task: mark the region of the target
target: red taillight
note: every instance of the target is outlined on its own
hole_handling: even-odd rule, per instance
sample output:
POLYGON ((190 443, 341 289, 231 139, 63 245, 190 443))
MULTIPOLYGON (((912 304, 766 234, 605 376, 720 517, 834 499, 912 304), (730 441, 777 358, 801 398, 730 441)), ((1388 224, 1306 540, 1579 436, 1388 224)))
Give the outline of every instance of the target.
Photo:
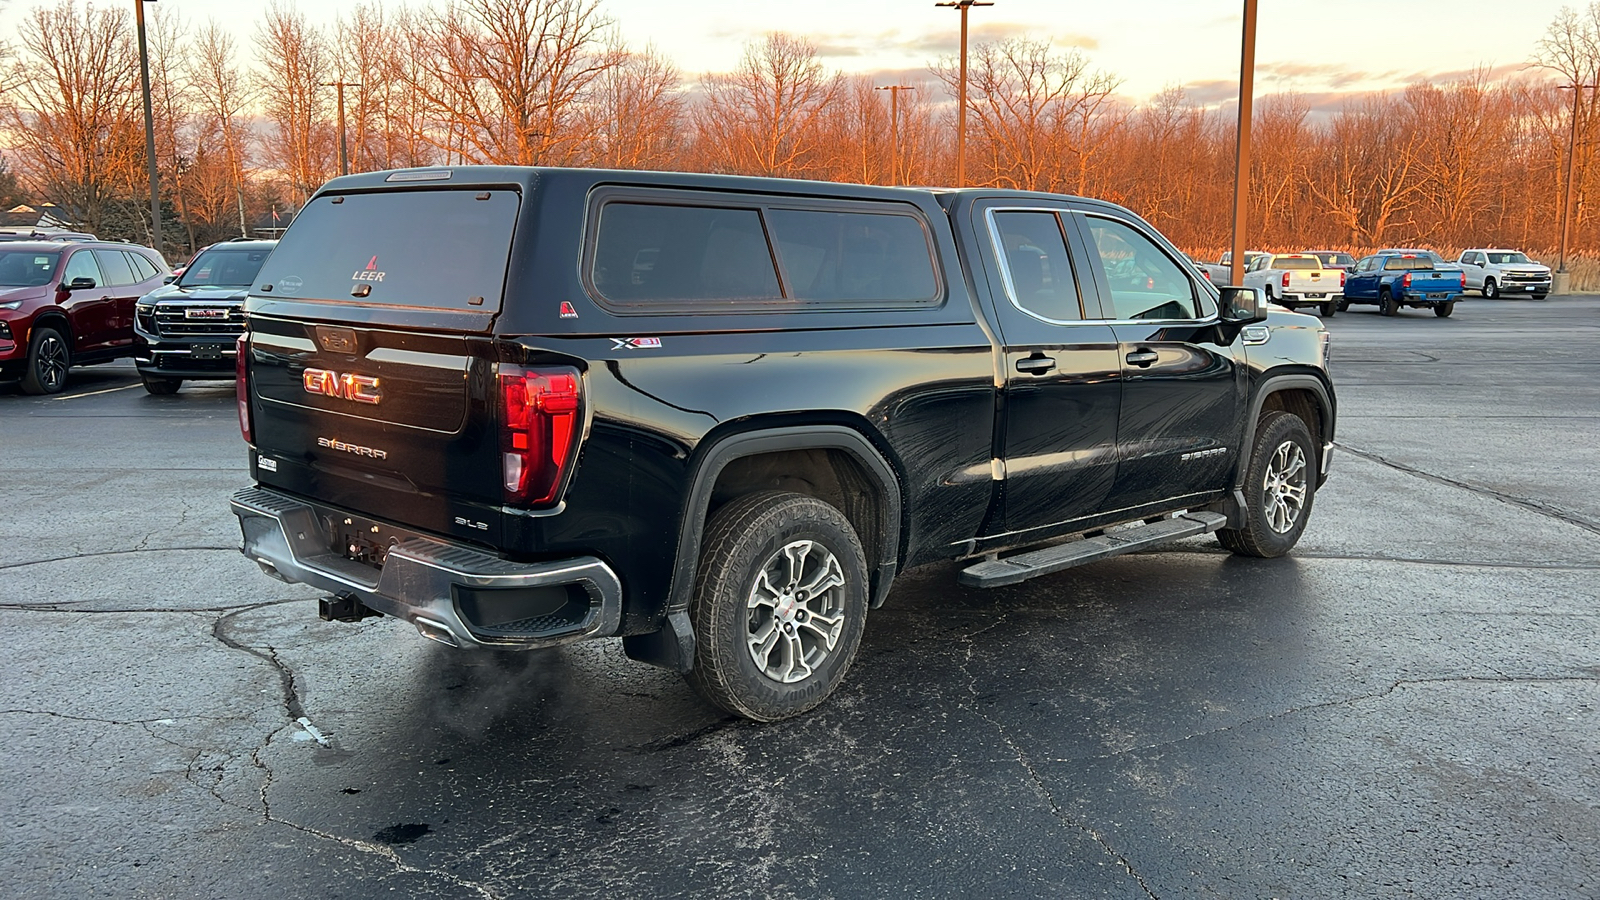
POLYGON ((239 425, 243 439, 248 444, 253 445, 253 430, 249 402, 248 367, 248 334, 241 334, 236 341, 236 400, 239 425))
POLYGON ((498 372, 501 392, 503 484, 508 502, 529 505, 543 505, 555 499, 579 436, 581 424, 581 378, 575 369, 530 370, 502 363, 498 372))
POLYGON ((1282 287, 1287 288, 1290 286, 1290 273, 1284 270, 1281 280, 1282 287))
POLYGON ((1410 287, 1412 280, 1412 274, 1408 272, 1401 278, 1401 283, 1403 287, 1410 287))
POLYGON ((1343 288, 1346 282, 1346 272, 1343 270, 1339 270, 1339 277, 1340 287, 1343 288))

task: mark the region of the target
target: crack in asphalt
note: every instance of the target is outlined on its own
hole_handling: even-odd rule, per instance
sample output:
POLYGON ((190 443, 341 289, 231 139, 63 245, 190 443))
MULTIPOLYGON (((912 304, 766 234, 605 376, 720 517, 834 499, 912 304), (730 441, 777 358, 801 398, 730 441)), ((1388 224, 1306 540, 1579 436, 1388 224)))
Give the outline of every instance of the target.
POLYGON ((71 555, 13 563, 0 564, 0 571, 58 562, 75 561, 88 558, 144 553, 183 551, 227 551, 238 552, 239 547, 235 545, 227 546, 186 546, 147 548, 141 546, 130 549, 77 553, 71 555))
POLYGON ((91 723, 121 726, 144 726, 191 721, 248 721, 249 716, 207 716, 201 715, 167 716, 148 719, 121 720, 98 717, 78 715, 50 710, 41 710, 22 708, 0 709, 0 715, 29 715, 44 716, 91 723))
POLYGON ((1393 461, 1375 452, 1359 449, 1340 442, 1335 442, 1335 446, 1348 453, 1410 475, 1444 485, 1459 488, 1509 504, 1561 522, 1581 528, 1595 534, 1600 534, 1600 523, 1593 522, 1576 513, 1541 501, 1504 492, 1435 474, 1401 463, 1393 461))
MULTIPOLYGON (((982 710, 981 706, 973 705, 972 711, 991 725, 1008 748, 1050 810, 1052 817, 1070 828, 1076 829, 1092 839, 1128 873, 1151 900, 1159 900, 1158 896, 1128 858, 1112 846, 1107 838, 1087 823, 1074 818, 1063 809, 1043 777, 1037 770, 1025 750, 1016 742, 1002 723, 982 710)), ((977 680, 968 667, 973 655, 975 638, 1006 623, 1009 613, 1001 612, 999 617, 983 627, 960 636, 959 640, 964 644, 965 652, 957 667, 965 677, 967 690, 975 702, 981 704, 982 698, 977 689, 977 680)))
POLYGON ((1129 747, 1109 753, 1084 756, 1052 758, 1051 762, 1063 763, 1090 760, 1108 760, 1132 754, 1159 750, 1195 740, 1226 733, 1254 725, 1304 713, 1388 698, 1401 688, 1447 684, 1485 684, 1489 685, 1526 684, 1600 683, 1600 670, 1593 675, 1549 676, 1511 676, 1501 673, 1501 677, 1460 676, 1414 679, 1398 679, 1383 690, 1295 707, 1248 718, 1231 724, 1149 744, 1129 747))
POLYGON ((264 652, 232 637, 227 631, 228 620, 240 614, 278 604, 255 604, 231 611, 219 617, 213 624, 211 631, 213 637, 227 647, 252 655, 270 664, 278 674, 284 700, 284 705, 291 723, 307 717, 299 692, 297 679, 292 669, 278 658, 275 648, 269 645, 264 652))

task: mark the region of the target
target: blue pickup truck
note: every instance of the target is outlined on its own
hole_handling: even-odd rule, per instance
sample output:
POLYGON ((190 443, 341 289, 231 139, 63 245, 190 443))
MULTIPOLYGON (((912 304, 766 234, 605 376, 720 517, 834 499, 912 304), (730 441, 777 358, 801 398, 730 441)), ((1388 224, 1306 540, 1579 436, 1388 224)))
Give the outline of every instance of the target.
POLYGON ((1376 304, 1383 316, 1395 316, 1401 307, 1431 308, 1437 317, 1449 317, 1465 289, 1464 274, 1457 268, 1438 270, 1431 254, 1400 252, 1381 252, 1361 259, 1347 275, 1341 310, 1352 304, 1376 304))

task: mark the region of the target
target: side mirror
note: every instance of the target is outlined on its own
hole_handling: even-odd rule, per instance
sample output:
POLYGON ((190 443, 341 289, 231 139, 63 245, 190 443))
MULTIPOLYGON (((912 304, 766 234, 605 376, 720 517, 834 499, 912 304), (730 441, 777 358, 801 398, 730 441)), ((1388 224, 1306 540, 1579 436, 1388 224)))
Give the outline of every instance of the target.
POLYGON ((1221 322, 1242 326, 1266 320, 1265 307, 1259 288, 1228 286, 1220 288, 1221 322))
POLYGON ((173 274, 169 274, 164 276, 162 280, 162 284, 172 284, 177 280, 178 276, 173 274))
POLYGON ((62 288, 67 291, 90 289, 96 287, 96 283, 94 279, 89 277, 78 277, 73 279, 70 283, 63 284, 62 288))

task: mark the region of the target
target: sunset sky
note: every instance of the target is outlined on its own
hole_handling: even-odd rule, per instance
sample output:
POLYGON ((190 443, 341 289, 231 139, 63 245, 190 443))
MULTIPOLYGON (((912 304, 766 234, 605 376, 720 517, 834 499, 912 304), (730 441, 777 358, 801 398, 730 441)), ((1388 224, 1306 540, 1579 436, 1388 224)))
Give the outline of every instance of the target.
MULTIPOLYGON (((1448 80, 1482 65, 1500 76, 1521 72, 1562 3, 1552 0, 1354 0, 1262 0, 1257 53, 1257 96, 1291 89, 1310 95, 1315 104, 1335 102, 1340 94, 1401 87, 1413 81, 1448 80), (1379 36, 1386 18, 1397 21, 1396 36, 1379 36)), ((643 0, 603 0, 602 7, 632 46, 652 42, 678 65, 686 78, 733 67, 748 40, 774 30, 808 36, 830 68, 915 83, 930 80, 927 64, 956 51, 959 15, 953 10, 935 8, 932 0, 700 0, 694 4, 643 0)), ((1093 69, 1105 69, 1124 80, 1119 92, 1135 103, 1170 85, 1181 85, 1196 103, 1231 101, 1237 89, 1242 0, 996 0, 996 5, 971 12, 973 41, 1020 36, 1083 50, 1093 69)), ((263 4, 223 0, 159 0, 152 15, 178 14, 194 25, 213 17, 233 28, 247 51, 263 4)), ((358 4, 353 0, 320 0, 298 4, 313 22, 329 23, 358 4)), ((13 32, 18 19, 36 4, 28 0, 8 0, 0 13, 0 33, 13 32)))

